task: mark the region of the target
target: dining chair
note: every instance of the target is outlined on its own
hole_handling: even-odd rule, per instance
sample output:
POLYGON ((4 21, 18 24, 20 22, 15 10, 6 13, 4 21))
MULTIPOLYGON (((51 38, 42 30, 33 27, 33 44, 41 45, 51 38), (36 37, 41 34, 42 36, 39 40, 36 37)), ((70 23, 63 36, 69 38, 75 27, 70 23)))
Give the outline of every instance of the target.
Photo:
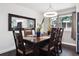
POLYGON ((28 35, 32 35, 32 30, 30 29, 26 30, 28 29, 24 29, 24 36, 27 37, 28 35))
POLYGON ((59 41, 59 28, 52 28, 51 35, 52 38, 54 34, 54 43, 55 51, 55 55, 59 56, 59 49, 58 45, 59 41), (52 35, 52 33, 53 33, 53 34, 52 35))
POLYGON ((64 30, 64 28, 59 28, 59 36, 58 41, 59 39, 58 44, 59 52, 62 53, 62 38, 64 30))
POLYGON ((20 28, 17 32, 14 28, 13 30, 13 34, 15 42, 16 48, 16 55, 29 55, 33 53, 32 47, 27 46, 27 45, 23 40, 22 32, 20 28))
POLYGON ((42 48, 41 49, 42 53, 43 51, 45 55, 50 55, 48 56, 52 55, 56 55, 56 49, 55 51, 56 47, 55 48, 56 44, 56 28, 53 28, 51 31, 51 36, 47 45, 46 45, 42 48))
POLYGON ((55 49, 56 55, 60 55, 58 54, 62 53, 62 38, 64 29, 62 28, 55 28, 51 29, 55 32, 55 49))

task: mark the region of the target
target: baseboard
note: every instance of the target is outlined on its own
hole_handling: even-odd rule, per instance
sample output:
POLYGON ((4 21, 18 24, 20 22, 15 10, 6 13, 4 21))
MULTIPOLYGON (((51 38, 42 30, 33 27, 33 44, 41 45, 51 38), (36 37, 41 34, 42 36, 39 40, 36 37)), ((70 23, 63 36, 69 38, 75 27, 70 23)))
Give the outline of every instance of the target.
POLYGON ((76 44, 64 42, 62 42, 62 44, 71 45, 72 46, 76 46, 76 44))
POLYGON ((15 47, 10 47, 12 48, 5 49, 0 51, 0 54, 10 51, 15 49, 15 47))

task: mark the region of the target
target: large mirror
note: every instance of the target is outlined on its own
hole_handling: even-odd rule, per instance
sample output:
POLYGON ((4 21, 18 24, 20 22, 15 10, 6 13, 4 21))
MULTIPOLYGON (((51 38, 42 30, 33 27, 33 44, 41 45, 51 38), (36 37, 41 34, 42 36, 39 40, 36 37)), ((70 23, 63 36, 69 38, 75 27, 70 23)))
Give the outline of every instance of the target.
POLYGON ((22 23, 22 29, 35 29, 35 25, 36 23, 34 18, 31 18, 18 15, 12 14, 8 14, 8 29, 10 32, 13 28, 17 28, 17 25, 19 22, 22 23))

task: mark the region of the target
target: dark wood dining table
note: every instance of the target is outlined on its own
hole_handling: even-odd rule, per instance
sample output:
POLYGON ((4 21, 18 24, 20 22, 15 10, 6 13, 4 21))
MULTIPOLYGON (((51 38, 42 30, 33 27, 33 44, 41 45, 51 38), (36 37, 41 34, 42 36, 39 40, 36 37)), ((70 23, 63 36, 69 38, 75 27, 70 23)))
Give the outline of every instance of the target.
POLYGON ((44 35, 39 37, 31 35, 26 36, 28 37, 23 37, 24 41, 35 48, 33 48, 34 52, 34 55, 39 55, 40 51, 39 53, 39 48, 45 46, 47 44, 48 44, 50 36, 51 35, 47 36, 49 35, 44 35))

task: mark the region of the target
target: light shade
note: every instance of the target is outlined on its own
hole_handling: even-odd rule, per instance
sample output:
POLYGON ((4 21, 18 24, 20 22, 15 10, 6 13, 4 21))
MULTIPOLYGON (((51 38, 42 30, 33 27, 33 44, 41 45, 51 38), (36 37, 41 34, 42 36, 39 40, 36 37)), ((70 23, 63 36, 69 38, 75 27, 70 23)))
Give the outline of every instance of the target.
POLYGON ((57 16, 57 12, 47 11, 49 12, 45 12, 44 15, 43 13, 44 17, 52 17, 57 16))

